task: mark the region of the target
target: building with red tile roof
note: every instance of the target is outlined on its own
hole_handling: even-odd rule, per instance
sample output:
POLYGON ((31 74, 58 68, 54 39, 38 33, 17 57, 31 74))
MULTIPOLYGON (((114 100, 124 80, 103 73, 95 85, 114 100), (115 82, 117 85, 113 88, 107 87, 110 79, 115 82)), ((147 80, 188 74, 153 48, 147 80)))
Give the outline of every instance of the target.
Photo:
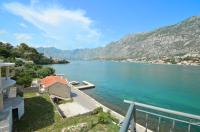
POLYGON ((44 78, 39 81, 41 81, 40 84, 43 85, 44 88, 46 88, 56 83, 60 83, 66 85, 67 85, 68 81, 67 83, 67 79, 66 81, 63 77, 59 76, 55 76, 51 75, 53 76, 47 76, 44 78))
POLYGON ((69 85, 68 86, 68 81, 66 80, 61 76, 55 76, 51 75, 53 76, 48 76, 40 80, 40 91, 43 92, 48 92, 51 96, 62 99, 67 99, 71 98, 71 89, 69 85))

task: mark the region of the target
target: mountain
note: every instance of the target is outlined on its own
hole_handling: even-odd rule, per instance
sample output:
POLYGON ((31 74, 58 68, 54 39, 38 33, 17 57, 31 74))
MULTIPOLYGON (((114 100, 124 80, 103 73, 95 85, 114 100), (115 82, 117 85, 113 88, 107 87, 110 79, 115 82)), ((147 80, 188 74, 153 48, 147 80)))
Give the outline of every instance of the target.
POLYGON ((126 60, 147 62, 156 63, 156 62, 161 63, 196 63, 200 63, 200 16, 195 16, 187 19, 178 23, 173 25, 160 28, 150 32, 139 33, 135 34, 130 34, 115 42, 111 42, 111 43, 104 47, 91 49, 64 50, 60 50, 55 48, 38 48, 38 51, 43 53, 48 56, 61 58, 74 59, 98 59, 121 60, 126 60))
POLYGON ((36 48, 38 52, 42 53, 46 56, 48 57, 52 57, 57 59, 61 59, 62 57, 62 59, 66 57, 63 57, 67 55, 65 55, 68 51, 58 49, 54 47, 39 47, 37 48, 36 48))

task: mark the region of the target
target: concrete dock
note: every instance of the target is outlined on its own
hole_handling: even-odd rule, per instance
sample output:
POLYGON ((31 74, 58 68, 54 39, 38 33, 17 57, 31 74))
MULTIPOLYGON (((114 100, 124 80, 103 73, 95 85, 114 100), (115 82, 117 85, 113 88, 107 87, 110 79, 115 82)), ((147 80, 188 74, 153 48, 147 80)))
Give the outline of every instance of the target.
POLYGON ((95 85, 91 83, 86 81, 82 81, 83 85, 79 86, 73 86, 76 88, 82 90, 80 89, 84 89, 95 88, 95 85))

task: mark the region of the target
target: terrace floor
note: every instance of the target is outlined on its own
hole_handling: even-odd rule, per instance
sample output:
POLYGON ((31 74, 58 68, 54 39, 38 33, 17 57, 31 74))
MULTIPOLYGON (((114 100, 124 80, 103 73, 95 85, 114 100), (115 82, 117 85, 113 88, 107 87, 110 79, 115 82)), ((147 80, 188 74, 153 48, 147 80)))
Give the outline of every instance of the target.
POLYGON ((67 117, 77 116, 78 115, 87 113, 92 111, 98 107, 94 101, 89 98, 87 97, 89 96, 84 96, 86 95, 81 93, 83 92, 81 92, 77 89, 76 88, 72 88, 71 91, 72 93, 71 94, 73 101, 58 105, 58 106, 64 115, 67 117))
POLYGON ((83 114, 90 112, 90 110, 84 107, 78 103, 76 102, 67 102, 69 103, 61 104, 58 106, 65 116, 65 117, 69 118, 67 117, 71 117, 83 114))

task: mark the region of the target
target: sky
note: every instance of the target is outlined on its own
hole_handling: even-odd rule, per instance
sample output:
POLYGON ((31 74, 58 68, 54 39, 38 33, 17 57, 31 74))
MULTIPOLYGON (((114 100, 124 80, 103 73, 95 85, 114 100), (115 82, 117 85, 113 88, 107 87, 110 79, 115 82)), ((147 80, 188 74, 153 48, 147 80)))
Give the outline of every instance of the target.
POLYGON ((147 32, 168 25, 174 24, 192 16, 200 15, 200 0, 29 0, 0 0, 0 41, 4 42, 8 42, 14 45, 17 45, 24 42, 34 47, 54 47, 67 50, 89 48, 101 47, 113 41, 117 41, 124 36, 131 33, 147 32))

